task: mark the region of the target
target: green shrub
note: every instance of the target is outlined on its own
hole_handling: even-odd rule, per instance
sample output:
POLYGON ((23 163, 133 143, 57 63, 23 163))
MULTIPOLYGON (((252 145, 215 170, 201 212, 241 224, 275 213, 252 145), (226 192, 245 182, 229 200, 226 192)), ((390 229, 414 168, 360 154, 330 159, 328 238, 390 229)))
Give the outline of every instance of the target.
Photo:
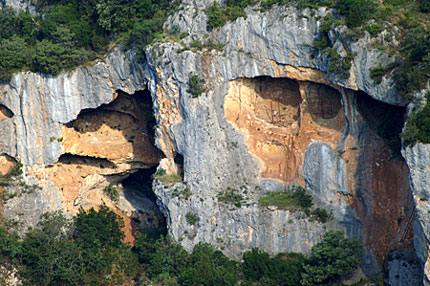
POLYGON ((370 24, 365 26, 364 29, 369 32, 372 36, 375 36, 382 32, 383 29, 382 28, 379 24, 375 23, 374 24, 370 24))
POLYGON ((222 27, 227 22, 227 18, 223 10, 216 1, 215 1, 212 6, 211 6, 205 10, 208 15, 208 20, 207 25, 210 30, 214 29, 215 28, 222 27))
POLYGON ((252 250, 243 253, 243 262, 241 266, 243 274, 251 281, 257 281, 261 279, 261 278, 270 274, 269 271, 270 257, 268 253, 262 251, 257 248, 252 248, 252 250))
POLYGON ((17 235, 11 234, 8 232, 2 227, 0 227, 0 264, 3 265, 15 263, 17 263, 21 254, 22 250, 21 248, 21 244, 17 235))
POLYGON ((423 12, 430 12, 430 0, 418 0, 420 9, 423 12))
POLYGON ((235 263, 231 261, 219 250, 215 250, 213 246, 209 244, 200 242, 195 246, 187 264, 187 267, 179 274, 179 284, 183 286, 205 286, 220 285, 232 286, 237 285, 237 277, 235 271, 235 263))
POLYGON ((337 279, 345 277, 348 274, 352 272, 360 265, 361 261, 359 257, 361 254, 361 244, 358 239, 350 240, 344 237, 344 233, 341 231, 329 231, 324 236, 323 240, 313 246, 309 257, 307 257, 303 267, 302 280, 302 286, 311 286, 325 284, 336 281, 337 279))
POLYGON ((224 7, 220 7, 218 3, 214 1, 213 5, 206 9, 206 13, 208 14, 207 28, 210 30, 224 26, 227 21, 233 21, 240 17, 246 17, 245 8, 249 5, 255 4, 254 0, 247 0, 243 1, 239 0, 227 0, 224 7))
POLYGON ((118 191, 116 187, 110 184, 109 185, 105 187, 103 191, 113 202, 117 203, 119 200, 119 195, 118 191))
POLYGON ((370 76, 373 81, 378 84, 379 84, 382 82, 382 78, 386 71, 386 69, 380 65, 376 67, 370 69, 370 76))
POLYGON ((241 194, 240 195, 238 190, 233 188, 227 187, 227 189, 226 190, 219 193, 217 197, 219 202, 221 202, 227 204, 232 204, 236 207, 240 208, 243 198, 241 194))
POLYGON ((312 209, 311 216, 312 218, 322 223, 326 223, 327 222, 331 219, 332 219, 333 215, 326 210, 325 209, 317 208, 313 210, 312 209))
POLYGON ((329 59, 328 64, 328 69, 329 73, 339 74, 341 78, 345 79, 349 78, 350 75, 349 71, 352 65, 351 61, 353 60, 354 56, 354 55, 350 53, 345 57, 341 57, 334 48, 328 47, 326 50, 326 55, 327 55, 329 59))
POLYGON ((337 0, 336 7, 341 15, 345 16, 346 21, 348 28, 352 28, 361 26, 364 22, 372 17, 376 10, 376 3, 372 0, 337 0))
POLYGON ((196 213, 188 212, 186 214, 186 221, 191 225, 195 225, 199 222, 200 218, 199 217, 196 213))
POLYGON ((281 253, 274 257, 270 258, 268 254, 254 247, 251 251, 248 251, 243 254, 242 272, 249 281, 259 281, 263 285, 278 285, 293 286, 300 285, 302 266, 304 259, 303 255, 294 253, 281 253))
POLYGON ((189 80, 188 83, 188 87, 187 92, 191 94, 193 98, 195 98, 199 97, 202 93, 206 92, 205 86, 204 88, 205 83, 204 79, 200 78, 198 75, 194 74, 190 74, 189 80))
POLYGON ((8 39, 2 39, 0 42, 0 81, 8 81, 13 73, 21 70, 25 66, 29 64, 28 53, 28 48, 26 43, 23 39, 16 35, 14 35, 8 39))
POLYGON ((403 142, 406 146, 411 145, 413 146, 416 142, 420 142, 426 144, 430 144, 430 92, 427 92, 426 97, 426 103, 424 107, 420 111, 411 113, 408 117, 402 136, 404 140, 403 142))
POLYGON ((165 169, 158 169, 152 176, 152 177, 154 180, 158 180, 164 185, 166 185, 178 183, 183 181, 183 179, 180 175, 174 174, 167 174, 165 169))

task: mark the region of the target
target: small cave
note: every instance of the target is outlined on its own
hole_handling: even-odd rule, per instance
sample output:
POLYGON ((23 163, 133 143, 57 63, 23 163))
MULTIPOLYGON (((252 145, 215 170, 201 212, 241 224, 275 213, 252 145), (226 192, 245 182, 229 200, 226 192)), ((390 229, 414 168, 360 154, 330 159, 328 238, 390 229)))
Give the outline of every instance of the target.
POLYGON ((152 176, 156 171, 156 167, 146 169, 142 169, 130 175, 122 181, 123 190, 123 194, 126 200, 132 205, 135 210, 131 215, 133 232, 140 230, 152 237, 156 237, 167 234, 167 225, 166 218, 160 210, 156 203, 157 199, 152 189, 152 176))
POLYGON ((89 156, 84 156, 76 155, 68 153, 64 153, 66 154, 63 154, 59 157, 58 162, 63 164, 70 165, 72 164, 77 165, 82 165, 95 167, 103 169, 107 168, 111 169, 115 169, 117 167, 114 163, 107 159, 103 158, 97 158, 89 156))
POLYGON ((7 119, 12 118, 14 115, 12 111, 4 105, 0 104, 0 122, 7 119))
POLYGON ((365 93, 361 91, 357 93, 357 102, 358 110, 367 124, 366 125, 385 141, 388 147, 393 151, 393 155, 400 156, 401 144, 401 133, 405 120, 406 108, 404 107, 391 105, 374 99, 365 93))
POLYGON ((174 161, 178 169, 178 176, 179 174, 182 178, 184 175, 184 168, 183 170, 184 163, 184 159, 182 155, 178 153, 176 153, 174 159, 174 161))
POLYGON ((105 158, 112 161, 119 162, 137 162, 149 167, 158 165, 159 161, 163 156, 162 152, 154 145, 154 132, 156 121, 153 114, 152 99, 149 90, 138 91, 131 95, 119 90, 116 92, 116 97, 110 104, 105 104, 95 109, 90 109, 82 110, 77 119, 66 124, 62 130, 61 135, 61 144, 65 153, 69 153, 89 156, 99 158, 105 158))

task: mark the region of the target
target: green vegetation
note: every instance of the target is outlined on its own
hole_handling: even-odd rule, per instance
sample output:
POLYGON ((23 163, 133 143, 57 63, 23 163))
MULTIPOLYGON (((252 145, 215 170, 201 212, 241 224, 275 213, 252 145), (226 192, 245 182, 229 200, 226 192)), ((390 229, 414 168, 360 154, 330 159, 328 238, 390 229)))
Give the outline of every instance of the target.
POLYGON ((428 91, 425 96, 426 100, 426 104, 421 110, 414 112, 410 114, 405 127, 404 131, 402 135, 404 139, 404 143, 407 147, 409 145, 413 145, 418 141, 426 144, 430 144, 430 91, 428 91))
POLYGON ((117 203, 119 199, 119 195, 118 191, 116 187, 110 184, 109 185, 105 187, 103 191, 113 202, 117 203))
POLYGON ((198 243, 190 254, 171 238, 154 232, 137 232, 135 246, 131 247, 123 243, 124 234, 121 230, 123 223, 122 219, 103 204, 98 211, 91 209, 87 211, 82 209, 71 221, 59 212, 44 214, 37 227, 29 230, 21 241, 17 235, 9 233, 5 228, 0 228, 0 263, 5 267, 16 270, 24 285, 126 285, 133 280, 137 281, 137 285, 179 285, 183 286, 214 285, 258 285, 317 285, 308 283, 317 282, 330 283, 353 271, 360 263, 359 258, 361 247, 358 241, 346 239, 341 231, 328 232, 321 242, 312 247, 312 254, 308 257, 294 253, 281 253, 274 257, 256 248, 243 253, 243 263, 230 260, 223 253, 207 243, 198 243))
POLYGON ((177 2, 165 0, 143 1, 137 1, 107 0, 88 1, 78 0, 67 1, 63 0, 44 0, 38 2, 41 7, 42 17, 32 16, 26 12, 17 13, 12 8, 6 8, 0 11, 0 81, 8 81, 13 73, 26 69, 47 74, 57 75, 63 70, 71 70, 80 65, 101 57, 108 49, 108 44, 113 41, 122 40, 129 47, 135 47, 140 58, 144 59, 144 48, 156 38, 162 31, 162 26, 169 13, 174 12, 177 2))
POLYGON ((238 190, 233 188, 227 187, 227 189, 226 190, 219 193, 217 197, 219 202, 226 204, 231 204, 235 206, 236 207, 240 208, 242 203, 243 198, 241 194, 240 194, 238 190))
POLYGON ((344 234, 340 231, 329 231, 324 237, 322 241, 315 245, 312 249, 311 254, 306 260, 303 266, 302 281, 302 286, 310 286, 327 284, 345 276, 348 274, 353 272, 361 263, 359 256, 361 253, 361 245, 358 239, 352 240, 345 239, 344 234))
POLYGON ((371 78, 375 83, 380 84, 382 82, 382 78, 385 73, 385 68, 380 65, 376 67, 370 69, 371 74, 370 75, 371 78))
POLYGON ((7 174, 3 175, 0 174, 0 186, 8 186, 14 178, 21 176, 23 172, 22 167, 23 166, 21 162, 17 162, 8 172, 7 174))
POLYGON ((299 211, 303 211, 303 213, 312 219, 316 220, 322 223, 325 223, 332 219, 332 213, 324 209, 318 208, 311 210, 313 204, 311 195, 306 193, 305 189, 300 186, 292 186, 289 190, 273 192, 268 192, 264 197, 260 198, 259 203, 262 206, 275 206, 279 209, 286 210, 293 212, 299 211))
POLYGON ((267 193, 264 197, 259 200, 259 204, 262 206, 275 206, 283 210, 288 210, 294 212, 300 210, 307 212, 309 211, 313 204, 311 195, 307 194, 304 188, 297 186, 292 186, 289 190, 283 191, 271 192, 267 193))
POLYGON ((251 251, 248 251, 243 254, 243 262, 241 266, 242 272, 247 278, 249 282, 260 282, 255 285, 276 285, 295 286, 300 285, 301 278, 301 274, 303 270, 304 256, 296 253, 281 253, 274 257, 271 257, 266 253, 254 247, 251 251))
POLYGON ((200 78, 198 75, 194 74, 190 74, 188 83, 188 87, 187 92, 191 94, 193 98, 197 98, 198 97, 202 94, 206 92, 205 83, 204 79, 200 78))
POLYGON ((233 21, 240 17, 246 17, 245 9, 247 6, 255 4, 255 0, 227 0, 222 8, 217 2, 214 2, 213 5, 207 8, 206 12, 208 16, 207 26, 209 30, 216 28, 222 27, 228 21, 233 21))
POLYGON ((81 209, 73 221, 68 220, 60 213, 45 214, 36 228, 29 231, 21 242, 14 246, 15 260, 20 262, 19 275, 26 285, 110 285, 114 284, 118 285, 136 276, 140 267, 136 255, 131 252, 131 248, 120 241, 125 236, 120 229, 122 225, 121 218, 102 204, 99 211, 91 209, 87 212, 81 209))
POLYGON ((164 185, 166 185, 175 184, 183 181, 183 178, 180 176, 176 174, 167 174, 165 169, 159 168, 152 176, 152 177, 154 180, 158 180, 164 185))
POLYGON ((195 225, 199 222, 200 218, 199 217, 196 213, 188 212, 187 211, 186 218, 187 222, 191 225, 195 225))

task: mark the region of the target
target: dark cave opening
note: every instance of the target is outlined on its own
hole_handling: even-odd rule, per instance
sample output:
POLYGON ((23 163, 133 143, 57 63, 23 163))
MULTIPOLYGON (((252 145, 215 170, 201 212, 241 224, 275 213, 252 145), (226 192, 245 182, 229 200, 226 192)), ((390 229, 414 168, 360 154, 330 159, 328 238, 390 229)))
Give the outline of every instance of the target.
POLYGON ((393 154, 400 156, 401 144, 401 133, 405 121, 406 107, 391 105, 374 99, 360 90, 357 95, 357 104, 359 113, 361 114, 366 122, 368 127, 384 140, 388 147, 392 150, 393 154))
POLYGON ((156 202, 157 198, 152 189, 153 174, 156 172, 156 166, 148 169, 141 169, 130 175, 122 181, 123 190, 123 194, 126 200, 133 205, 136 210, 131 215, 133 231, 139 230, 145 233, 150 237, 157 238, 161 235, 165 236, 167 233, 167 225, 166 218, 160 210, 156 202))

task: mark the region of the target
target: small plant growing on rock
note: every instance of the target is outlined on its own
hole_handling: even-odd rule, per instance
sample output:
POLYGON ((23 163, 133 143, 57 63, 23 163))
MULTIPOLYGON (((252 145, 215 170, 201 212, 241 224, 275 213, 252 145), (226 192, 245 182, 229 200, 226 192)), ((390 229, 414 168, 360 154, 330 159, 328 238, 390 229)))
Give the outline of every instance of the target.
POLYGON ((119 195, 118 191, 116 187, 110 184, 104 188, 103 192, 115 203, 117 203, 119 200, 119 195))
POLYGON ((195 225, 199 222, 200 218, 199 217, 196 213, 188 212, 187 211, 186 218, 187 222, 191 225, 195 225))
POLYGON ((312 218, 318 221, 318 222, 325 223, 332 219, 333 218, 333 214, 324 209, 319 208, 315 208, 317 209, 312 210, 311 214, 311 218, 312 218))
POLYGON ((198 75, 194 74, 190 74, 189 80, 188 83, 188 88, 187 92, 188 92, 193 96, 191 97, 195 98, 199 97, 202 93, 206 92, 206 90, 204 86, 205 82, 204 79, 200 78, 198 75))
POLYGON ((219 193, 217 197, 218 197, 218 201, 223 203, 228 204, 230 203, 239 208, 241 207, 241 203, 243 199, 242 195, 241 194, 240 195, 238 190, 233 188, 227 187, 227 189, 226 190, 219 193))

